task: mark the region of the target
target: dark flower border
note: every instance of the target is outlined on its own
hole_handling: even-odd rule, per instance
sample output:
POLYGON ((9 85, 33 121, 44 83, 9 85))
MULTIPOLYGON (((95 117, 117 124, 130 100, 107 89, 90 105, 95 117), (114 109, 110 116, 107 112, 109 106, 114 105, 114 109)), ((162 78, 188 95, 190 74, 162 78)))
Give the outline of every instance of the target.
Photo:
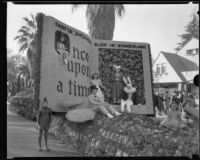
MULTIPOLYGON (((154 89, 153 78, 153 70, 152 57, 150 45, 148 45, 149 53, 150 51, 149 55, 150 69, 151 67, 150 74, 151 81, 152 91, 152 101, 153 99, 154 95, 154 91, 153 87, 154 89)), ((155 105, 153 100, 153 110, 154 114, 150 116, 155 116, 156 112, 155 111, 155 105)))
POLYGON ((34 74, 35 82, 35 91, 34 93, 35 107, 36 112, 39 108, 40 100, 39 101, 40 89, 40 81, 41 75, 40 77, 41 67, 41 62, 42 46, 42 42, 43 26, 43 18, 44 14, 42 13, 37 13, 36 18, 37 26, 36 41, 37 43, 36 48, 37 46, 36 50, 35 61, 35 70, 34 74))

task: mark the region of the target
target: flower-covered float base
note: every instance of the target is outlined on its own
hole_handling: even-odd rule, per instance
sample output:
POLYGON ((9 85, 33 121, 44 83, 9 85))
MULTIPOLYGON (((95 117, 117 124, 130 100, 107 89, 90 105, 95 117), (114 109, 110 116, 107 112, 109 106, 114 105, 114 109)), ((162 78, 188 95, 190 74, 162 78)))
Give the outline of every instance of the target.
POLYGON ((73 123, 67 120, 64 115, 60 116, 53 116, 52 125, 51 123, 53 133, 59 138, 62 142, 67 144, 70 141, 74 148, 84 156, 186 156, 199 155, 199 128, 195 128, 193 125, 189 125, 186 129, 170 129, 162 127, 158 124, 161 123, 154 118, 143 115, 123 113, 122 115, 114 117, 113 119, 109 119, 105 116, 100 113, 96 115, 95 120, 82 123, 73 123))

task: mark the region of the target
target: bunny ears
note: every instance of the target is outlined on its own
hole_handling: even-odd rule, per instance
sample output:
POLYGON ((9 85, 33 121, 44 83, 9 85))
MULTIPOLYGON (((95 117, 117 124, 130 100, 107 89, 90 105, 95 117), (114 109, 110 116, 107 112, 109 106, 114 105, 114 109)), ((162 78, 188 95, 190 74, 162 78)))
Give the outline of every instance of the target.
POLYGON ((132 83, 130 77, 128 75, 127 80, 124 76, 123 79, 124 81, 127 86, 132 86, 132 83))

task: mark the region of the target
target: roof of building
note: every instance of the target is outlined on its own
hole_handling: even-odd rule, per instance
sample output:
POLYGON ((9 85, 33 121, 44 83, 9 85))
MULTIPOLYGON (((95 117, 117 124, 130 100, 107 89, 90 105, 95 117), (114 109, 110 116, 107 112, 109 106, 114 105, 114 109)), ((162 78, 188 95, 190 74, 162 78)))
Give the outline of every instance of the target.
POLYGON ((180 78, 184 81, 186 81, 186 80, 184 76, 181 72, 191 71, 195 71, 199 70, 199 68, 196 63, 193 62, 189 60, 174 53, 163 52, 162 50, 162 53, 173 68, 180 78))
MULTIPOLYGON (((183 47, 187 45, 188 43, 194 39, 199 40, 199 39, 194 37, 193 35, 187 42, 186 44, 179 49, 176 53, 177 54, 181 51, 183 47)), ((154 59, 152 64, 154 65, 160 55, 163 51, 160 51, 156 58, 155 57, 155 61, 154 59)), ((164 52, 167 53, 169 52, 164 52)), ((172 52, 171 54, 173 54, 172 52)))

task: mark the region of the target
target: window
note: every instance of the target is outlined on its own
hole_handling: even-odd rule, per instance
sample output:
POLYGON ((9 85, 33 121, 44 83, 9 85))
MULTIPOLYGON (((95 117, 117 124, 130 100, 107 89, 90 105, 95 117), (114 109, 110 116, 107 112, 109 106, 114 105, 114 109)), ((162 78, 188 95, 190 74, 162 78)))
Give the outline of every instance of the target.
POLYGON ((157 64, 156 71, 157 74, 160 74, 161 72, 161 64, 157 64))
POLYGON ((195 48, 197 49, 192 49, 186 50, 186 54, 189 55, 194 55, 199 54, 199 48, 195 48))
POLYGON ((161 67, 161 73, 166 73, 166 63, 163 63, 161 67))
POLYGON ((199 54, 199 48, 195 48, 197 49, 193 49, 195 50, 194 54, 199 54))
POLYGON ((188 49, 190 50, 186 50, 186 54, 188 55, 192 55, 193 51, 192 49, 188 49))

